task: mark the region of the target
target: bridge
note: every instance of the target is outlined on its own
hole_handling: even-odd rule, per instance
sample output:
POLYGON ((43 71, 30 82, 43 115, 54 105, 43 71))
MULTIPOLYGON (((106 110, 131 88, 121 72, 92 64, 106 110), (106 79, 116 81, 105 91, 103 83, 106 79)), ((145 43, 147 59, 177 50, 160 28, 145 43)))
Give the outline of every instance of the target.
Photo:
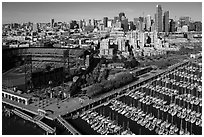
POLYGON ((22 118, 29 121, 33 122, 33 118, 30 116, 24 113, 17 109, 12 110, 13 113, 22 118))
POLYGON ((44 130, 45 130, 47 134, 50 133, 51 134, 55 134, 55 129, 52 128, 46 124, 41 121, 40 120, 44 117, 40 116, 37 116, 33 118, 30 116, 17 109, 13 109, 13 111, 12 109, 13 113, 22 118, 31 122, 35 123, 44 130))
POLYGON ((60 116, 58 116, 57 119, 57 121, 61 124, 73 135, 81 135, 78 131, 65 120, 60 116))
POLYGON ((33 118, 34 121, 39 121, 43 119, 43 116, 38 115, 33 118))
POLYGON ((51 134, 55 134, 55 132, 56 134, 55 129, 52 128, 46 124, 41 121, 35 121, 36 124, 44 130, 45 130, 47 134, 50 133, 51 134))

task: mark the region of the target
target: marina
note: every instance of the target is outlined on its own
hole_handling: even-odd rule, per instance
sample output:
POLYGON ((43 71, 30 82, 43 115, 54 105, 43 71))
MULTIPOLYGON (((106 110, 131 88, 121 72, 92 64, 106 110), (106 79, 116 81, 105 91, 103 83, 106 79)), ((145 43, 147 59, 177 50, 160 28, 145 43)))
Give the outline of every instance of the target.
POLYGON ((200 66, 196 63, 189 63, 185 65, 167 73, 156 79, 138 88, 134 89, 115 99, 113 99, 96 108, 94 108, 80 114, 79 118, 70 120, 66 120, 68 121, 87 134, 118 134, 121 135, 125 133, 130 134, 134 134, 139 135, 143 134, 150 135, 198 135, 202 133, 202 109, 201 86, 202 82, 200 78, 201 74, 201 70, 200 66), (81 128, 76 125, 76 121, 81 123, 85 123, 89 128, 88 133, 81 128), (191 78, 187 76, 191 74, 191 78))

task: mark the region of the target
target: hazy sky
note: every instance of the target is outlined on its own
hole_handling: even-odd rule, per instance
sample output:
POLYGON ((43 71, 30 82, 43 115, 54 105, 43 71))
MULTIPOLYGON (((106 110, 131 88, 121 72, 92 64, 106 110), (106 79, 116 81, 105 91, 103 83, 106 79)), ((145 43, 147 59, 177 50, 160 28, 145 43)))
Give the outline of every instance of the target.
POLYGON ((112 19, 114 16, 118 16, 119 12, 124 12, 129 20, 133 20, 133 18, 141 16, 150 14, 153 18, 156 11, 156 5, 161 4, 163 11, 169 10, 170 18, 177 19, 181 16, 189 16, 192 20, 197 21, 202 21, 202 3, 200 2, 142 2, 86 2, 75 2, 77 3, 69 2, 38 2, 34 3, 28 2, 2 2, 2 23, 10 23, 15 22, 19 23, 31 21, 29 22, 49 22, 53 17, 57 21, 67 22, 73 19, 79 20, 80 19, 101 19, 106 16, 112 19))

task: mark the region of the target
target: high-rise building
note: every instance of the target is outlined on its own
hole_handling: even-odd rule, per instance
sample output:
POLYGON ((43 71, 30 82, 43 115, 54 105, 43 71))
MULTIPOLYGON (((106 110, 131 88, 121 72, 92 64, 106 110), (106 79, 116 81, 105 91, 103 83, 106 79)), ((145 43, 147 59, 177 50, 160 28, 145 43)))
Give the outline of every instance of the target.
POLYGON ((53 29, 54 25, 54 19, 51 19, 51 26, 53 29))
POLYGON ((134 18, 134 22, 133 22, 135 26, 136 30, 139 30, 139 18, 134 18))
POLYGON ((82 29, 83 25, 83 21, 81 20, 79 20, 79 28, 82 29))
POLYGON ((175 21, 172 19, 170 19, 169 22, 169 30, 170 32, 174 32, 175 30, 175 21))
POLYGON ((139 29, 140 33, 142 31, 144 31, 145 26, 144 22, 144 18, 143 17, 139 17, 139 29))
POLYGON ((195 31, 202 31, 202 23, 199 21, 195 21, 197 22, 194 22, 195 27, 195 31))
POLYGON ((121 12, 120 14, 119 12, 119 21, 121 21, 123 16, 125 17, 125 13, 121 12))
POLYGON ((146 30, 149 31, 150 31, 151 25, 151 16, 149 15, 147 15, 146 20, 146 30))
POLYGON ((163 26, 164 28, 163 29, 165 33, 168 33, 169 31, 169 11, 165 11, 164 13, 163 22, 163 26))
POLYGON ((190 19, 191 18, 187 16, 183 16, 179 18, 180 26, 181 27, 183 27, 185 25, 189 26, 190 19))
POLYGON ((155 21, 155 28, 157 32, 162 32, 163 25, 162 20, 162 9, 161 5, 157 5, 156 8, 155 21))
POLYGON ((113 20, 111 19, 109 19, 107 23, 107 27, 112 27, 112 24, 113 20))
POLYGON ((107 27, 108 23, 107 25, 108 21, 108 17, 104 17, 103 20, 104 27, 107 27))
POLYGON ((121 26, 125 32, 128 31, 128 27, 129 29, 128 24, 128 19, 125 19, 121 21, 121 26))

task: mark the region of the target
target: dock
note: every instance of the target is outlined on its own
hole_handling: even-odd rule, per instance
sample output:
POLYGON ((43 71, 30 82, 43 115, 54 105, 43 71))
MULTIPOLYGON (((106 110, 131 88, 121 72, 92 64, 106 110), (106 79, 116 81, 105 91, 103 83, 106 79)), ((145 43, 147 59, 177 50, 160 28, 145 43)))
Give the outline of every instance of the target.
POLYGON ((55 134, 55 129, 52 128, 46 124, 41 121, 40 120, 44 117, 40 116, 36 116, 33 118, 30 116, 17 109, 13 109, 12 112, 18 116, 24 119, 36 124, 45 131, 46 131, 47 134, 55 134))
POLYGON ((73 135, 81 135, 77 130, 64 119, 60 116, 58 116, 57 119, 57 121, 61 124, 73 135))

